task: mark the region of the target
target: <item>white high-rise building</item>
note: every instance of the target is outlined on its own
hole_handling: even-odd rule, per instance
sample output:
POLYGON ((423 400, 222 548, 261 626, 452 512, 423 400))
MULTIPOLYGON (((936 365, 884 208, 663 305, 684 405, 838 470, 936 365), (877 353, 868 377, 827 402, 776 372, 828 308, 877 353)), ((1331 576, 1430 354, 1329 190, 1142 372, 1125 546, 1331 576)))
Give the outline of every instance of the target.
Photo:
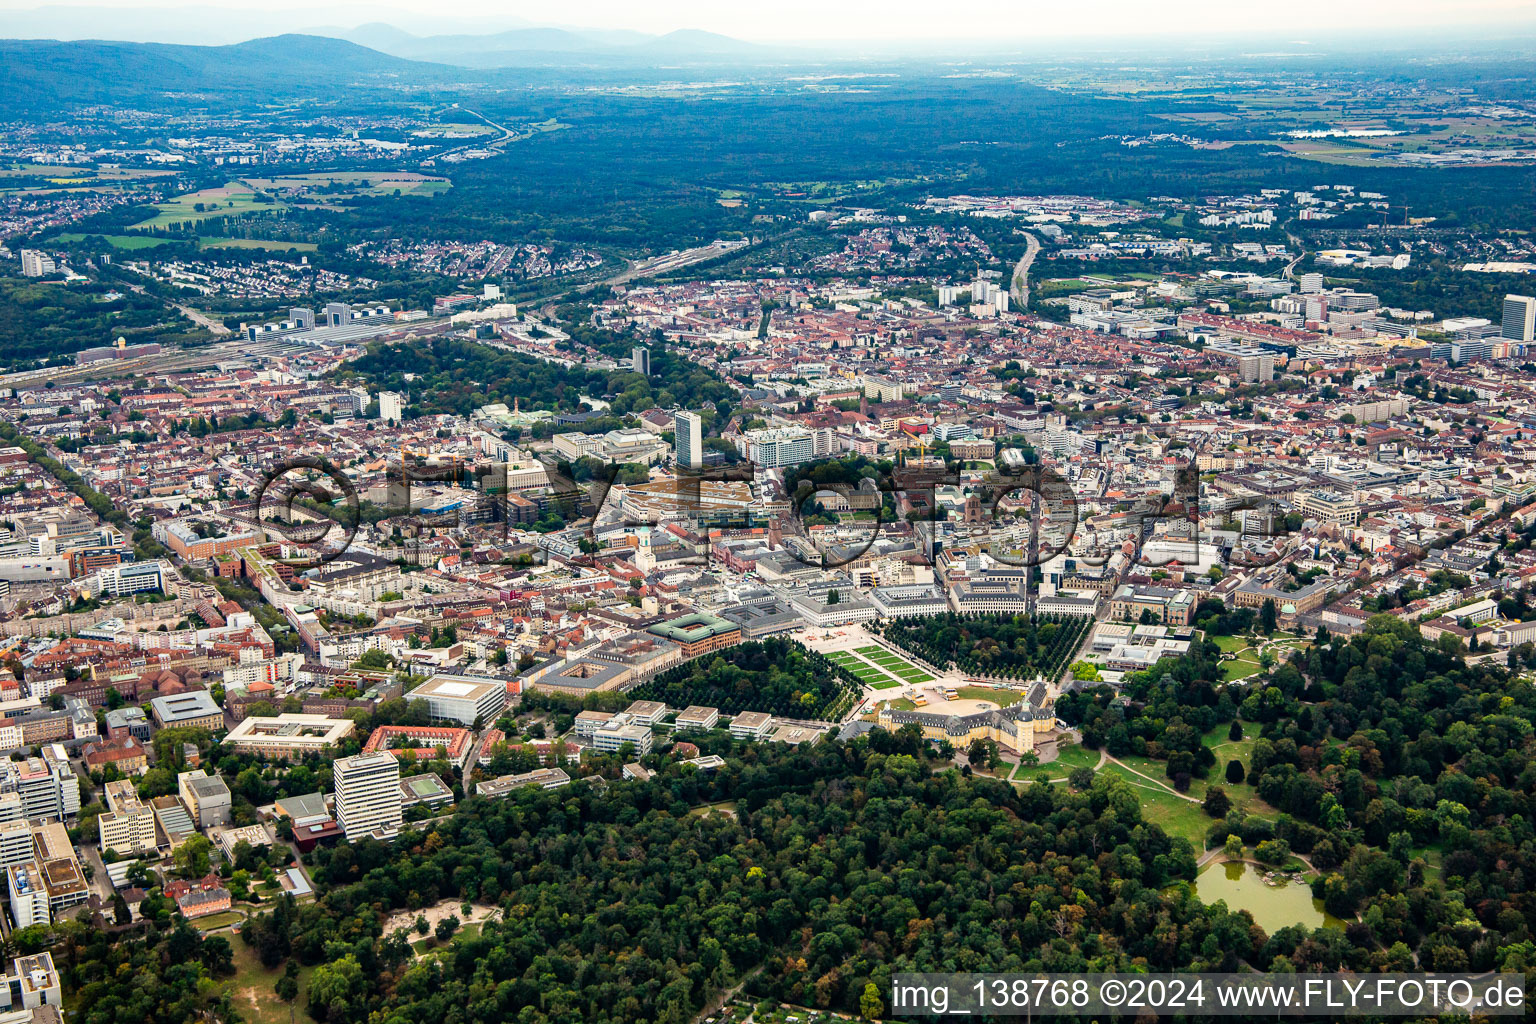
POLYGON ((335 795, 335 817, 349 842, 371 833, 385 839, 398 835, 403 818, 399 760, 391 752, 382 750, 338 759, 332 764, 335 795))
POLYGON ((141 801, 130 780, 116 780, 105 784, 105 794, 109 811, 98 816, 98 838, 101 851, 112 850, 120 855, 133 856, 155 851, 157 846, 156 823, 153 809, 141 801))
POLYGON ((680 411, 674 417, 674 441, 676 465, 681 468, 700 468, 702 464, 702 421, 698 415, 687 411, 680 411))
POLYGON ((635 346, 632 352, 632 371, 649 377, 651 373, 651 362, 649 349, 641 346, 635 346))
POLYGON ((80 781, 71 768, 63 748, 57 745, 43 747, 43 756, 17 761, 0 762, 0 792, 17 794, 27 819, 41 818, 59 821, 74 818, 80 810, 80 781))
POLYGON ((1245 382, 1266 382, 1274 380, 1274 355, 1266 352, 1240 356, 1238 360, 1241 379, 1245 382))
POLYGON ((397 393, 391 392, 379 392, 379 415, 382 422, 399 424, 403 419, 403 413, 406 403, 405 397, 397 393))
POLYGON ((1314 294, 1319 293, 1323 290, 1324 278, 1321 273, 1307 273, 1300 276, 1300 291, 1304 294, 1314 294))
POLYGON ((57 266, 53 258, 47 254, 37 250, 23 249, 20 253, 22 275, 26 277, 41 277, 50 275, 56 272, 57 266))
POLYGON ((31 824, 25 821, 0 821, 0 868, 10 868, 32 860, 36 857, 31 824))
POLYGON ((1503 307, 1502 328, 1502 339, 1531 343, 1536 340, 1536 297, 1508 294, 1505 298, 1503 307))
POLYGON ((40 869, 35 860, 6 868, 12 916, 18 929, 38 924, 47 924, 51 920, 48 890, 40 869))

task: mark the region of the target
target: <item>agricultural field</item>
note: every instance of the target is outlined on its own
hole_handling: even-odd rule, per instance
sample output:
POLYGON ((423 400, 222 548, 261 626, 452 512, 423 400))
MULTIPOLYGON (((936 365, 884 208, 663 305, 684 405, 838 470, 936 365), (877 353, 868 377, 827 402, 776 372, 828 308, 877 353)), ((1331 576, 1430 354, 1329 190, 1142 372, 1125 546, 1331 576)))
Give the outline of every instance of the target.
POLYGON ((441 136, 464 137, 473 137, 491 135, 495 134, 495 130, 482 123, 463 123, 454 122, 430 124, 413 133, 420 137, 437 137, 441 136))
POLYGON ((0 180, 43 178, 54 184, 74 186, 103 182, 118 182, 172 176, 179 172, 169 169, 144 169, 113 167, 90 167, 42 164, 23 162, 0 167, 0 180))
POLYGON ((452 185, 449 179, 404 171, 348 171, 307 173, 274 177, 243 179, 243 184, 258 192, 268 192, 287 200, 343 200, 366 196, 424 196, 448 190, 452 185))
POLYGON ((206 220, 266 212, 276 212, 287 208, 283 205, 240 182, 231 182, 223 186, 186 194, 154 205, 159 212, 153 217, 133 225, 131 230, 146 230, 171 227, 190 222, 195 224, 206 220))
POLYGON ((304 252, 314 252, 319 247, 313 242, 233 238, 200 237, 198 241, 200 248, 224 248, 281 251, 294 250, 304 252))

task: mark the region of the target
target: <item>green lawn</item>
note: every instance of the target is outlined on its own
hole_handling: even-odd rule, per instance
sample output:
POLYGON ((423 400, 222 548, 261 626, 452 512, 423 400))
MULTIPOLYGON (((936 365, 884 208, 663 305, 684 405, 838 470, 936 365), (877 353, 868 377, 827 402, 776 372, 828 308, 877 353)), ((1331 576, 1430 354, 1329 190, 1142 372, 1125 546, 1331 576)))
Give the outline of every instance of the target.
POLYGON ((1255 660, 1249 660, 1245 658, 1239 658, 1235 660, 1222 662, 1220 666, 1222 679, 1229 682, 1248 678, 1262 671, 1262 666, 1255 660))
POLYGON ((1236 741, 1228 740, 1230 725, 1224 724, 1213 728, 1203 738, 1204 745, 1210 747, 1217 760, 1218 767, 1223 771, 1228 761, 1235 758, 1243 762, 1245 767, 1250 763, 1252 750, 1259 734, 1259 724, 1250 722, 1243 725, 1244 739, 1236 741))
MULTIPOLYGON (((1248 813, 1273 820, 1279 812, 1259 798, 1254 788, 1243 782, 1228 785, 1224 775, 1227 762, 1235 758, 1242 762, 1246 770, 1250 763, 1252 748, 1258 736, 1258 727, 1253 723, 1245 723, 1245 739, 1233 743, 1225 740, 1229 726, 1223 725, 1208 732, 1203 739, 1216 756, 1216 762, 1207 779, 1193 778, 1187 795, 1203 802, 1209 787, 1216 786, 1223 788, 1235 806, 1248 813)), ((1126 755, 1117 759, 1171 789, 1173 783, 1166 776, 1166 762, 1149 758, 1126 755)))
POLYGON ((901 684, 894 678, 847 651, 838 651, 826 655, 832 662, 846 669, 863 683, 875 689, 884 689, 897 687, 901 684))
POLYGON ((436 951, 445 951, 451 948, 453 944, 464 938, 473 938, 478 936, 482 928, 482 922, 475 922, 461 927, 446 944, 436 943, 433 937, 422 938, 413 942, 412 946, 418 956, 427 954, 436 951))
POLYGON ((241 922, 245 919, 245 915, 234 911, 227 911, 192 920, 192 924, 200 931, 207 932, 241 922))
MULTIPOLYGON (((102 236, 108 245, 120 250, 134 250, 151 248, 169 243, 174 240, 154 236, 113 234, 102 236)), ((89 235, 75 232, 60 234, 51 240, 63 243, 84 241, 89 235)))
MULTIPOLYGON (((1198 854, 1205 849, 1205 834, 1214 820, 1205 815, 1199 803, 1183 799, 1167 784, 1163 774, 1165 766, 1162 762, 1128 756, 1122 759, 1126 764, 1107 763, 1103 769, 1129 784, 1139 799, 1144 820, 1158 825, 1170 834, 1187 839, 1198 854), (1130 767, 1152 778, 1142 777, 1130 767)), ((1063 779, 1077 766, 1094 767, 1098 761, 1098 752, 1074 745, 1065 749, 1056 760, 1041 766, 1018 766, 1013 779, 1029 782, 1036 778, 1063 779)), ((1204 797, 1204 784, 1197 780, 1188 795, 1200 800, 1204 797)))
MULTIPOLYGON (((276 996, 274 986, 284 972, 284 968, 268 971, 261 964, 255 952, 236 936, 229 936, 234 952, 235 976, 221 984, 227 985, 236 1009, 247 1024, 290 1024, 290 1006, 276 996)), ((298 1008, 296 1016, 301 1016, 306 1003, 308 983, 312 968, 301 967, 298 977, 299 994, 293 1006, 298 1008)))
POLYGON ((1211 635, 1209 638, 1220 648, 1223 653, 1236 653, 1250 647, 1249 640, 1244 637, 1211 635))
MULTIPOLYGON (((1171 789, 1172 781, 1166 777, 1166 761, 1126 754, 1115 758, 1127 767, 1150 777, 1159 784, 1171 789)), ((1191 791, 1190 795, 1198 795, 1191 791)))
POLYGON ((1047 782, 1064 779, 1064 776, 1054 774, 1052 770, 1056 767, 1054 763, 1046 765, 1028 765, 1021 763, 1016 766, 1011 778, 1016 781, 1031 783, 1037 779, 1047 782))
POLYGON ((879 646, 871 645, 855 649, 856 653, 874 663, 883 669, 896 675, 907 682, 917 684, 932 681, 934 676, 907 660, 879 646))
POLYGON ((1100 758, 1100 751, 1092 750, 1074 744, 1060 749, 1057 758, 1047 763, 1046 768, 1067 773, 1078 767, 1096 768, 1100 758))
POLYGON ((1426 877, 1438 880, 1441 876, 1443 856, 1443 850, 1439 844, 1415 848, 1411 851, 1413 856, 1423 858, 1426 863, 1426 877))
POLYGON ((997 688, 971 685, 957 688, 957 695, 960 699, 973 700, 983 700, 995 702, 1001 706, 1006 707, 1018 702, 1024 696, 1022 692, 1014 689, 1006 688, 997 688))
POLYGON ((1225 774, 1227 763, 1234 759, 1240 761, 1246 770, 1250 767, 1253 746, 1258 736, 1258 726, 1253 723, 1246 723, 1244 740, 1233 742, 1226 740, 1227 726, 1218 727, 1207 734, 1205 741, 1216 756, 1216 763, 1206 781, 1194 780, 1189 793, 1203 799, 1209 786, 1221 786, 1235 805, 1245 812, 1272 819, 1279 813, 1259 797, 1255 789, 1244 781, 1233 784, 1226 781, 1225 774))
POLYGON ((1199 804, 1182 799, 1172 791, 1137 775, 1112 762, 1104 770, 1116 775, 1131 785, 1140 799, 1143 820, 1160 825, 1169 834, 1186 838, 1198 854, 1205 846, 1204 837, 1213 820, 1205 815, 1199 804))

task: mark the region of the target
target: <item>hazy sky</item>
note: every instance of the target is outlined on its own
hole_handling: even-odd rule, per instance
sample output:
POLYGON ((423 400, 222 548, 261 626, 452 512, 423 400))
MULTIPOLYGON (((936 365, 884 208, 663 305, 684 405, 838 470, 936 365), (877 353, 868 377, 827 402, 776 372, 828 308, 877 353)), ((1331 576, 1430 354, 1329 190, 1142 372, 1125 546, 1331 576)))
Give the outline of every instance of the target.
MULTIPOLYGON (((77 4, 113 8, 221 8, 231 12, 231 21, 242 21, 262 11, 276 32, 307 24, 349 27, 371 20, 388 21, 418 33, 465 30, 463 19, 477 20, 484 29, 507 28, 519 23, 664 32, 686 28, 707 30, 749 40, 768 42, 924 41, 937 39, 1004 40, 1073 36, 1262 34, 1276 43, 1310 42, 1319 45, 1370 30, 1396 32, 1420 29, 1476 29, 1481 26, 1528 27, 1536 20, 1536 0, 1290 0, 1282 4, 1262 4, 1247 0, 975 0, 954 4, 900 0, 771 0, 754 3, 710 0, 572 0, 558 4, 520 0, 385 0, 379 4, 350 2, 297 6, 290 0, 262 3, 252 0, 72 0, 77 4)), ((0 12, 38 8, 37 0, 0 0, 0 12)), ((89 16, 83 18, 76 38, 89 36, 89 16)))
MULTIPOLYGON (((665 0, 637 4, 627 0, 587 0, 557 7, 566 21, 579 17, 584 24, 610 24, 656 31, 689 26, 750 39, 970 38, 1197 31, 1219 33, 1251 30, 1296 32, 1298 38, 1329 35, 1341 27, 1438 25, 1482 21, 1518 13, 1525 22, 1536 18, 1536 2, 1525 0, 1295 0, 1281 4, 1236 0, 969 0, 956 4, 899 0, 786 0, 776 3, 734 3, 715 0, 665 0)), ((509 5, 537 11, 533 5, 509 5)))

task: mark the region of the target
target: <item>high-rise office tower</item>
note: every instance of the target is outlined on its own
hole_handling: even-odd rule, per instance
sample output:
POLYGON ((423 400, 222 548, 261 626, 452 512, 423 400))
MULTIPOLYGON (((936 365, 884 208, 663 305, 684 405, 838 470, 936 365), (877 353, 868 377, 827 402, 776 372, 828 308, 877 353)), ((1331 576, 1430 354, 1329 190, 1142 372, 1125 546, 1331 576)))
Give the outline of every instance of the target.
POLYGON ((633 372, 647 376, 651 375, 650 352, 646 347, 637 346, 633 348, 632 359, 632 366, 633 372))
POLYGON ((391 838, 399 832, 402 821, 402 795, 400 789, 400 767, 396 756, 385 750, 338 759, 332 764, 335 795, 335 818, 350 842, 368 833, 391 838))
POLYGON ((1509 294, 1505 298, 1503 307, 1502 330, 1502 337, 1507 340, 1528 342, 1536 341, 1536 297, 1509 294))
POLYGON ((696 414, 681 410, 674 416, 674 440, 676 465, 680 468, 700 468, 702 464, 702 427, 701 418, 696 414))

